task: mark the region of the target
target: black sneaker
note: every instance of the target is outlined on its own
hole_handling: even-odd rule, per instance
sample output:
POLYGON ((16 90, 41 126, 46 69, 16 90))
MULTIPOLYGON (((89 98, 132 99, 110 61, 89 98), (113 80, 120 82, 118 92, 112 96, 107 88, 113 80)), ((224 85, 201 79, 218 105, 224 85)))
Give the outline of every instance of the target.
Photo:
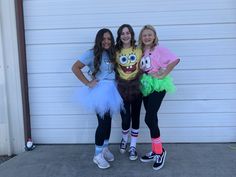
POLYGON ((132 160, 136 160, 138 157, 136 150, 136 148, 134 147, 130 147, 129 154, 129 159, 132 160))
POLYGON ((123 154, 126 152, 127 146, 127 142, 123 140, 123 137, 120 143, 120 153, 123 154))
POLYGON ((144 156, 139 159, 143 162, 146 162, 155 161, 156 157, 156 154, 155 153, 151 151, 151 152, 148 153, 144 156))
POLYGON ((153 169, 156 170, 157 170, 161 169, 164 165, 165 160, 167 152, 163 149, 163 150, 162 154, 158 155, 160 154, 156 154, 156 159, 153 165, 153 169))

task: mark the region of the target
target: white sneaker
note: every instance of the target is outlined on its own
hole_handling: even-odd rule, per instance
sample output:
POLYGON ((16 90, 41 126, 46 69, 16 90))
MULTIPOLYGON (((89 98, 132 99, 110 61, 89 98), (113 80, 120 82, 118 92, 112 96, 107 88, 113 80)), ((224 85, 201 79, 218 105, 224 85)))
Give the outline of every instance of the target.
POLYGON ((112 162, 110 161, 114 161, 114 156, 107 147, 102 149, 104 150, 102 151, 103 155, 106 160, 112 162))
POLYGON ((110 167, 110 165, 105 159, 103 155, 103 153, 99 153, 98 155, 94 156, 93 161, 96 165, 97 164, 100 169, 105 169, 110 167))

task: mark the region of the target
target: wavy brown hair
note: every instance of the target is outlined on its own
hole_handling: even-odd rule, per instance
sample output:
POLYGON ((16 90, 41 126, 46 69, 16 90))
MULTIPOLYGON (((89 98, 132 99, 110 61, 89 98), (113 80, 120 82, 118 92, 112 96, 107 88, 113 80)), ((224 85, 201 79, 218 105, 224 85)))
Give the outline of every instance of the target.
POLYGON ((104 51, 106 51, 108 54, 110 60, 113 64, 115 61, 115 43, 114 38, 112 33, 109 29, 105 28, 98 30, 95 40, 95 43, 93 48, 94 56, 94 70, 92 74, 95 78, 95 76, 99 70, 100 72, 100 68, 102 57, 103 50, 104 51), (106 50, 102 47, 102 44, 104 33, 109 33, 111 37, 111 46, 110 48, 106 50))
POLYGON ((133 29, 131 26, 132 25, 126 24, 124 24, 120 26, 117 32, 116 44, 115 49, 116 47, 116 51, 120 52, 123 47, 123 43, 120 38, 122 33, 122 31, 126 26, 131 34, 131 45, 134 49, 136 47, 135 43, 136 43, 134 30, 133 29))

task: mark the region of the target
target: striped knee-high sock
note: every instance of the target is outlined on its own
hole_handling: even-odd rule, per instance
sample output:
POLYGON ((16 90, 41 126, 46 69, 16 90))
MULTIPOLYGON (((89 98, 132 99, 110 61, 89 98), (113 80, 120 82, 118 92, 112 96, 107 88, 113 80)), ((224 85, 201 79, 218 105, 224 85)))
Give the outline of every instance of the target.
POLYGON ((163 151, 162 146, 161 138, 159 137, 157 138, 152 138, 152 151, 157 154, 162 154, 163 151))
POLYGON ((131 132, 131 138, 130 147, 132 147, 136 148, 137 138, 138 140, 139 129, 132 129, 131 132))

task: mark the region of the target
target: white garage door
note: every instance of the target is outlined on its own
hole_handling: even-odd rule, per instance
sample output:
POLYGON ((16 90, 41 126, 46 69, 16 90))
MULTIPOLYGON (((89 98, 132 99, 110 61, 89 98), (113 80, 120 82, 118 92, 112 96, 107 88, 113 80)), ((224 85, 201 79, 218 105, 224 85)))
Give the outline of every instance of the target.
MULTIPOLYGON (((102 27, 110 28, 115 34, 119 26, 124 23, 130 23, 134 28, 137 36, 142 26, 149 23, 156 27, 161 44, 171 49, 181 58, 181 62, 172 75, 175 79, 177 90, 175 94, 166 96, 160 111, 159 118, 161 132, 164 142, 236 142, 236 65, 236 0, 230 0, 149 0, 145 1, 130 0, 110 1, 102 0, 98 1, 88 0, 84 1, 72 0, 24 0, 24 13, 27 55, 32 135, 35 143, 93 143, 95 130, 97 123, 95 115, 80 108, 72 101, 72 92, 83 85, 71 73, 71 66, 76 61, 76 57, 84 51, 92 47, 96 32, 102 27)), ((120 142, 120 116, 113 120, 111 142, 120 142)), ((143 120, 145 110, 142 110, 141 122, 141 129, 139 142, 149 142, 150 138, 148 130, 143 120)))

